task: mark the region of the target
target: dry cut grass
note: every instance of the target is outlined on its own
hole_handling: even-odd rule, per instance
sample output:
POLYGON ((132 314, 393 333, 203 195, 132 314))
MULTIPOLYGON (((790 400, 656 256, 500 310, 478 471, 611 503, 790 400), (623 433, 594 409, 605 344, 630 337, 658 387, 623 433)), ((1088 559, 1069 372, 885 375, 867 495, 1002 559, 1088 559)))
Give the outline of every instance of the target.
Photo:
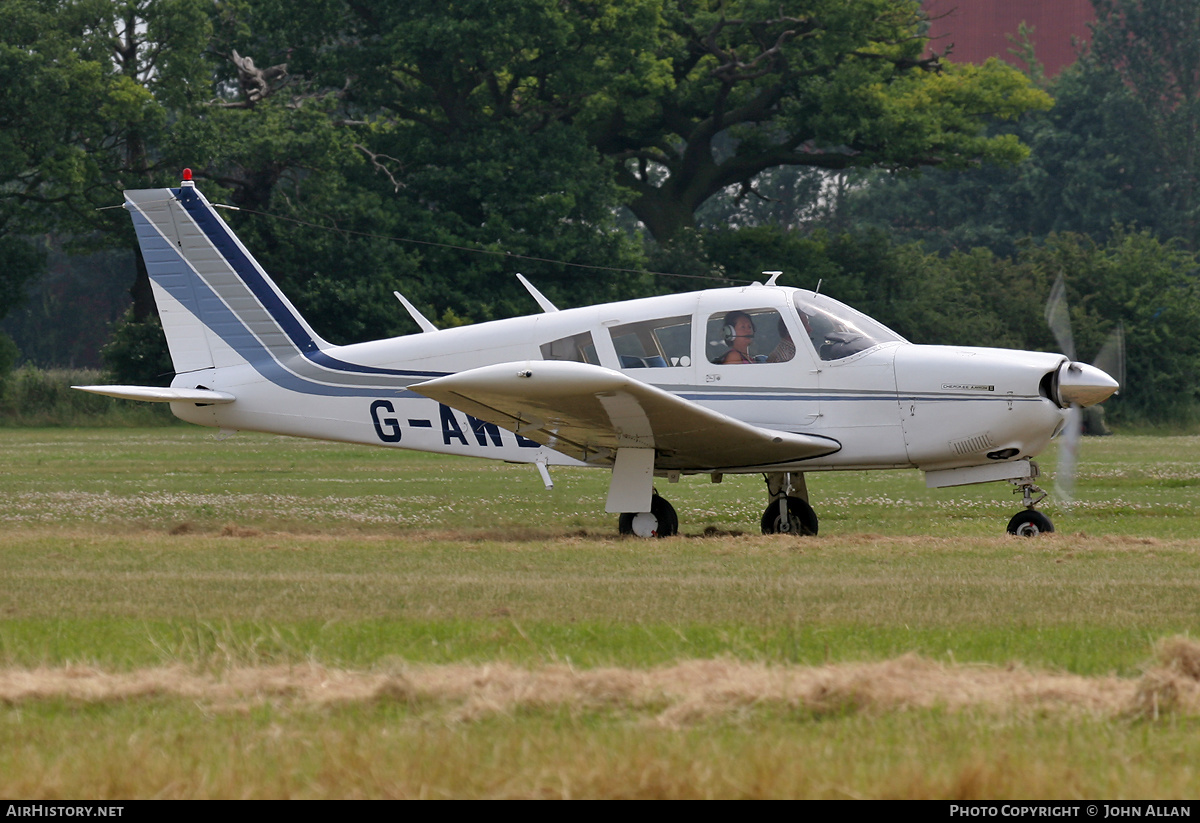
POLYGON ((1174 636, 1160 641, 1156 648, 1157 664, 1148 670, 1138 682, 1131 709, 1132 713, 1138 716, 1156 720, 1165 714, 1196 713, 1198 686, 1200 682, 1200 644, 1185 636, 1174 636))
POLYGON ((892 712, 912 709, 975 710, 1013 715, 1084 715, 1099 719, 1124 717, 1159 719, 1165 714, 1200 716, 1200 643, 1179 635, 1159 643, 1156 663, 1139 678, 1089 677, 1006 666, 944 664, 912 655, 880 662, 816 666, 771 665, 730 660, 691 660, 644 670, 616 667, 579 669, 559 664, 528 669, 507 663, 385 666, 379 671, 358 671, 317 665, 233 666, 216 673, 176 664, 121 673, 81 666, 0 670, 0 701, 10 706, 37 700, 65 700, 94 703, 166 697, 200 703, 214 711, 240 711, 267 704, 319 706, 394 701, 433 710, 445 720, 462 723, 529 710, 632 713, 657 726, 677 728, 730 717, 755 709, 819 715, 892 712))

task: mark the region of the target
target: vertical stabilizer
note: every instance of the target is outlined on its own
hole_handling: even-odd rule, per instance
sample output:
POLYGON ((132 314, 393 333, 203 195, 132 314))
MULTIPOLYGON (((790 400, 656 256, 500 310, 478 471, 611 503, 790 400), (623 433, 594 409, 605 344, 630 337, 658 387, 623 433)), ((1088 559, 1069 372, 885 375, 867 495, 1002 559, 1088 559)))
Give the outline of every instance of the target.
POLYGON ((179 188, 127 191, 125 195, 148 271, 176 373, 249 364, 259 367, 269 363, 281 364, 308 357, 329 346, 311 329, 193 184, 187 179, 179 188))

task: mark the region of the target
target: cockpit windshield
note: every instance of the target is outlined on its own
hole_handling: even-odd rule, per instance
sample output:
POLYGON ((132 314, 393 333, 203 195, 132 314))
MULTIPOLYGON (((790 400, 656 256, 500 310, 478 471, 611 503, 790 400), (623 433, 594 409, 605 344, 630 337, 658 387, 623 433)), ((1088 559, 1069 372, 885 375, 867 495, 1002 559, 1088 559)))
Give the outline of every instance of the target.
POLYGON ((887 342, 906 342, 900 335, 869 317, 831 298, 822 295, 798 291, 794 296, 794 304, 803 325, 821 359, 825 361, 837 361, 887 342))

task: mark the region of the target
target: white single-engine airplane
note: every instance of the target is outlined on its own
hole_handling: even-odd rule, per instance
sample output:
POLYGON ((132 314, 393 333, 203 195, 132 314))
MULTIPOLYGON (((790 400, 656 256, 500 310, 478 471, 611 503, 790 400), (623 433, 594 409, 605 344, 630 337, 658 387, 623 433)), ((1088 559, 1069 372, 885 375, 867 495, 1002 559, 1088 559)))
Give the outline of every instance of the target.
POLYGON ((672 506, 655 492, 655 477, 675 482, 682 475, 764 474, 770 496, 760 524, 764 533, 816 534, 818 519, 807 501, 805 472, 913 468, 924 471, 929 488, 1007 480, 1023 491, 1024 507, 1007 525, 1012 534, 1034 535, 1054 528, 1034 506, 1043 499, 1033 458, 1068 424, 1072 408, 1100 403, 1119 387, 1104 371, 1057 354, 967 347, 915 345, 861 313, 816 292, 775 285, 776 272, 767 283, 645 298, 560 311, 521 277, 543 313, 439 331, 397 293, 423 332, 339 347, 322 340, 304 320, 185 174, 181 187, 126 192, 176 372, 171 388, 124 386, 76 387, 118 398, 170 402, 174 415, 195 424, 535 464, 549 488, 548 465, 593 466, 612 471, 606 511, 620 514, 619 531, 646 537, 675 535, 679 523, 672 506))

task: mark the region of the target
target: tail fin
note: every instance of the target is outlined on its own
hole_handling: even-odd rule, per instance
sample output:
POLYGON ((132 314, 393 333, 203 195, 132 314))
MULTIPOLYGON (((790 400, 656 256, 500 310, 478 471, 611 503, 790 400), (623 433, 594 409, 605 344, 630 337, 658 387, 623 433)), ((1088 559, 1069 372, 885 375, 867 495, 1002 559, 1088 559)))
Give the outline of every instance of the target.
POLYGON ((126 191, 126 208, 131 212, 176 373, 248 364, 260 367, 270 362, 287 363, 330 347, 303 319, 190 180, 185 180, 179 188, 126 191))

